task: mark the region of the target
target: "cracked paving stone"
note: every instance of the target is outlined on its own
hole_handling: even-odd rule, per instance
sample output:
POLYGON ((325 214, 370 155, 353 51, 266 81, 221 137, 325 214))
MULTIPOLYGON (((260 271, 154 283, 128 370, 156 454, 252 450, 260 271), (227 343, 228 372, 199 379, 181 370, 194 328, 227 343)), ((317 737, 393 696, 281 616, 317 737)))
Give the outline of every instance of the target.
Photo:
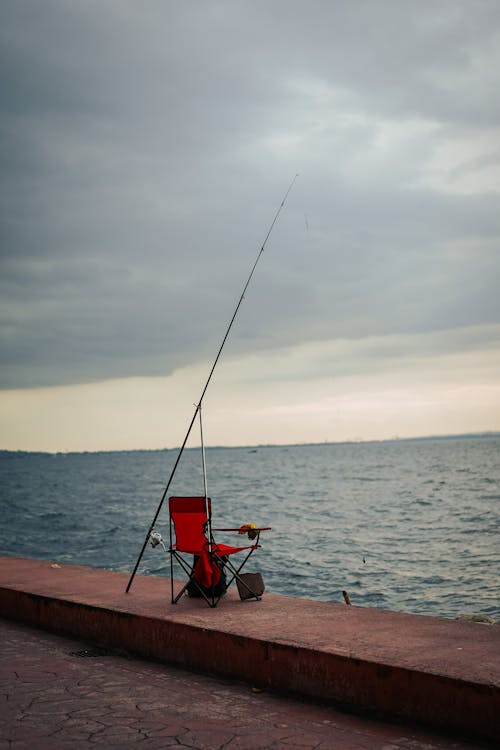
POLYGON ((104 657, 79 658, 70 654, 91 647, 77 641, 0 620, 0 657, 2 664, 0 687, 0 750, 82 750, 101 747, 110 750, 136 746, 142 750, 163 750, 170 747, 189 750, 293 750, 311 748, 315 750, 478 750, 485 745, 444 738, 422 730, 412 729, 339 712, 331 708, 264 693, 253 694, 249 686, 182 671, 176 668, 109 653, 104 657))
POLYGON ((130 726, 141 731, 148 736, 170 736, 175 737, 188 731, 179 724, 175 723, 171 723, 167 720, 162 721, 159 719, 153 720, 149 720, 134 720, 130 726))
POLYGON ((243 735, 238 732, 236 736, 225 746, 224 750, 264 750, 269 747, 274 747, 274 743, 283 742, 289 735, 283 731, 274 731, 270 729, 269 731, 252 732, 251 734, 243 735))

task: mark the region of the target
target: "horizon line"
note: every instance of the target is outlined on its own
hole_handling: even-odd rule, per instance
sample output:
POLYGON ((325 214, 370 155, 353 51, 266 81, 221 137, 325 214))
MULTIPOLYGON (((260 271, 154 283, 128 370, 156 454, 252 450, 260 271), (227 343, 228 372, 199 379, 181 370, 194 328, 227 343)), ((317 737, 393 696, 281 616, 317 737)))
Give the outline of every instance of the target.
MULTIPOLYGON (((373 438, 369 439, 357 438, 341 440, 327 440, 311 442, 275 443, 265 443, 234 445, 206 445, 205 450, 230 450, 299 447, 331 445, 348 445, 418 441, 456 439, 478 439, 492 437, 500 437, 500 430, 487 430, 478 432, 450 433, 418 436, 402 437, 396 435, 388 438, 373 438)), ((87 454, 126 452, 146 452, 179 451, 181 446, 145 448, 115 448, 91 450, 87 449, 77 450, 36 450, 0 448, 0 454, 14 453, 54 455, 87 454)), ((185 447, 185 450, 200 450, 201 444, 185 447)))

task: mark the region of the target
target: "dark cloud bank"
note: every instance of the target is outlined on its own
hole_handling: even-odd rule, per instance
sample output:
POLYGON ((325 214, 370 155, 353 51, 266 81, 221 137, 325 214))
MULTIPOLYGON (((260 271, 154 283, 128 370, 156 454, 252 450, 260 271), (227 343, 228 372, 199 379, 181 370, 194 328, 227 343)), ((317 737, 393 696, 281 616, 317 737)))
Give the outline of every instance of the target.
MULTIPOLYGON (((319 339, 437 331, 499 322, 498 282, 500 218, 497 189, 479 178, 500 162, 498 77, 500 8, 496 2, 407 3, 403 2, 215 2, 206 4, 157 2, 11 2, 0 7, 1 175, 1 388, 17 388, 85 382, 114 377, 164 374, 214 353, 273 215, 295 171, 301 173, 250 288, 230 344, 232 353, 319 339)), ((462 336, 451 338, 460 349, 462 336)))

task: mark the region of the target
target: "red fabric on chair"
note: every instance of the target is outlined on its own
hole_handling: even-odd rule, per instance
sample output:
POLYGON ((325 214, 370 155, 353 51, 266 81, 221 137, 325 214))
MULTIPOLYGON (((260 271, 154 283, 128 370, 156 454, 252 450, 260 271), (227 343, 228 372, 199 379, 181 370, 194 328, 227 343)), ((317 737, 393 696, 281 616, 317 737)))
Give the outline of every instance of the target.
POLYGON ((212 553, 220 557, 228 556, 248 549, 257 549, 257 545, 245 546, 244 547, 238 546, 234 546, 222 544, 217 544, 212 546, 212 553))
POLYGON ((219 583, 221 576, 219 567, 214 559, 213 560, 206 549, 205 549, 200 556, 194 568, 194 577, 201 585, 207 588, 214 587, 219 583))
MULTIPOLYGON (((169 500, 169 508, 171 517, 175 526, 176 538, 175 546, 178 551, 195 554, 201 556, 207 542, 206 529, 207 519, 206 502, 204 497, 171 497, 169 500)), ((209 514, 211 509, 210 499, 207 499, 209 514)))

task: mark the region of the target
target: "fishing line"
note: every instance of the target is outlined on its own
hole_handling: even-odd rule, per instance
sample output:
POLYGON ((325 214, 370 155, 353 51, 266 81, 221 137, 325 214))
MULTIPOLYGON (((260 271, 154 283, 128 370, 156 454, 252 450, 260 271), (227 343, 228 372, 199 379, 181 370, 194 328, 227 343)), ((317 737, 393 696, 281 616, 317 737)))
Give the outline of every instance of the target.
POLYGON ((290 192, 299 174, 295 174, 275 214, 244 286, 242 292, 223 338, 203 389, 181 446, 179 450, 173 467, 155 514, 149 528, 129 581, 126 588, 128 594, 147 545, 154 531, 154 527, 160 513, 187 442, 196 419, 201 409, 203 399, 210 383, 225 344, 244 298, 246 292, 258 263, 290 192))

